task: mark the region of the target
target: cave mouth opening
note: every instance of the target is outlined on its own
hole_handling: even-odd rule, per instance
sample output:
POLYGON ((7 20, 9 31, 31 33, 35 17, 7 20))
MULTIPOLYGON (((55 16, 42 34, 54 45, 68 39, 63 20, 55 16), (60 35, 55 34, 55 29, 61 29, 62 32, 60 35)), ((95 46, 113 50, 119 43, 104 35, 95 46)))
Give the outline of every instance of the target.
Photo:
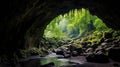
MULTIPOLYGON (((94 15, 91 15, 89 11, 89 10, 83 8, 79 10, 77 9, 72 10, 67 13, 63 15, 60 15, 58 16, 49 23, 44 31, 44 33, 43 38, 41 38, 39 43, 38 48, 34 47, 31 48, 26 50, 21 51, 23 57, 26 57, 32 55, 40 55, 42 57, 49 55, 49 54, 54 52, 59 55, 59 54, 66 58, 66 57, 75 56, 77 55, 78 56, 81 54, 87 53, 87 49, 92 47, 95 51, 98 47, 99 48, 101 41, 104 41, 111 37, 112 29, 107 27, 103 22, 101 19, 94 15), (79 49, 78 51, 76 50, 79 49), (72 44, 72 48, 71 46, 72 44), (62 55, 61 53, 62 51, 62 55)), ((120 31, 112 35, 117 36, 120 31)), ((46 61, 40 63, 43 63, 43 65, 50 60, 46 61)), ((56 62, 56 57, 55 59, 55 64, 60 64, 56 62)), ((119 38, 120 40, 120 35, 119 38)), ((53 58, 52 60, 54 61, 53 58)))
POLYGON ((56 17, 49 23, 44 31, 44 37, 46 38, 55 39, 53 38, 57 39, 68 40, 81 39, 87 36, 95 35, 99 35, 100 36, 96 38, 99 39, 100 39, 104 36, 103 33, 112 30, 106 26, 100 18, 99 18, 95 15, 90 14, 89 10, 87 9, 81 8, 83 9, 75 9, 71 10, 67 13, 63 15, 60 15, 56 17))
POLYGON ((32 47, 28 49, 21 51, 23 55, 23 57, 27 57, 26 56, 39 54, 42 57, 54 52, 54 53, 58 54, 57 53, 61 52, 63 53, 61 54, 65 56, 63 57, 66 57, 70 56, 71 54, 72 49, 74 46, 76 52, 76 49, 82 49, 77 52, 78 53, 85 53, 85 52, 89 47, 93 47, 94 51, 95 50, 103 43, 108 40, 110 40, 107 38, 111 38, 115 36, 116 36, 116 40, 118 36, 119 40, 120 38, 119 33, 120 31, 113 33, 113 30, 105 25, 101 19, 94 15, 91 15, 89 11, 89 10, 83 8, 81 9, 76 9, 72 10, 67 13, 63 15, 60 15, 51 21, 46 27, 46 29, 44 29, 44 34, 42 38, 41 37, 38 46, 37 44, 37 49, 36 47, 32 47), (64 53, 68 52, 69 54, 68 56, 65 54, 63 54, 64 53), (70 48, 72 44, 73 47, 71 48, 70 48), (79 51, 83 50, 82 51, 82 52, 79 51))

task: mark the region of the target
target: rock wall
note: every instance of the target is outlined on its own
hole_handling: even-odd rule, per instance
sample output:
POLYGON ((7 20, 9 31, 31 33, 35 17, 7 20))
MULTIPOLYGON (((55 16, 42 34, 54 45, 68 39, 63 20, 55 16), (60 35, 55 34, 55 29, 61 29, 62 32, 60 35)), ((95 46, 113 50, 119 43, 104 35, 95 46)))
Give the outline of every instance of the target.
POLYGON ((38 43, 40 36, 41 38, 43 34, 47 24, 54 18, 60 14, 63 14, 69 11, 69 10, 77 8, 78 9, 85 8, 89 9, 92 14, 96 15, 102 19, 108 27, 110 27, 114 29, 119 30, 120 28, 120 23, 119 25, 120 20, 119 19, 120 15, 119 8, 120 8, 118 3, 120 2, 115 1, 97 0, 93 1, 95 0, 1 0, 0 3, 0 39, 1 39, 0 46, 0 54, 11 54, 15 51, 19 49, 22 49, 27 48, 31 46, 37 46, 37 41, 38 43))

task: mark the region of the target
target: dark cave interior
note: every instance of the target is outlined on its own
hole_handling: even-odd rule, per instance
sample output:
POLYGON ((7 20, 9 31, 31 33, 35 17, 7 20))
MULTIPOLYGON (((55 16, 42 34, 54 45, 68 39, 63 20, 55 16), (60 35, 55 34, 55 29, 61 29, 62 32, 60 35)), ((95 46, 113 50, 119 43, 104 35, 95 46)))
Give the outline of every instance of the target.
POLYGON ((120 19, 119 21, 120 14, 120 10, 119 3, 118 1, 98 0, 53 0, 15 0, 1 0, 0 3, 0 33, 0 42, 1 40, 0 47, 0 56, 4 56, 5 55, 12 59, 14 52, 18 52, 19 49, 26 49, 32 46, 37 46, 37 43, 40 37, 41 39, 44 33, 44 30, 51 20, 60 14, 64 14, 68 12, 69 10, 74 9, 79 9, 84 8, 89 9, 91 14, 96 15, 103 20, 108 27, 113 29, 116 30, 120 30, 120 19), (31 41, 33 42, 29 42, 29 39, 33 40, 31 41))

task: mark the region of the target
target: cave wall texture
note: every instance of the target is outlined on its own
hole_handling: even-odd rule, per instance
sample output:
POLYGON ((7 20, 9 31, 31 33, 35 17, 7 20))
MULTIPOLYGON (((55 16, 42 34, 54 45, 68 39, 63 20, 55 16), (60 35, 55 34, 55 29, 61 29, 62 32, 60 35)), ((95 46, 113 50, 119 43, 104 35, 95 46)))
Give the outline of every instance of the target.
POLYGON ((119 13, 120 15, 119 9, 120 9, 118 0, 113 1, 107 0, 1 0, 0 3, 0 40, 0 54, 6 54, 11 53, 11 54, 18 49, 28 48, 29 47, 35 45, 36 47, 37 41, 38 43, 40 37, 42 37, 45 28, 48 23, 54 18, 60 14, 63 14, 67 12, 72 9, 78 9, 85 8, 89 9, 92 14, 95 15, 96 15, 104 21, 107 26, 112 28, 118 30, 120 29, 120 19, 119 21, 120 16, 119 13))

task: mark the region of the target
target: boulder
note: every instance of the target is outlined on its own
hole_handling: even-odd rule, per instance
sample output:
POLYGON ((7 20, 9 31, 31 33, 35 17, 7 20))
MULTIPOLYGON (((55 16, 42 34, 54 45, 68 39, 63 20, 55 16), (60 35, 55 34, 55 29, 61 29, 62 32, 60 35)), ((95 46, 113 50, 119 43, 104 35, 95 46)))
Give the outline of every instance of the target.
POLYGON ((59 55, 64 55, 64 51, 56 51, 56 54, 59 55))
POLYGON ((76 48, 76 50, 79 56, 80 55, 83 53, 83 49, 81 48, 76 48))
POLYGON ((120 47, 114 47, 110 49, 109 49, 108 53, 108 57, 113 60, 119 62, 120 62, 120 47))
POLYGON ((93 48, 89 48, 84 52, 89 53, 93 52, 93 48))
POLYGON ((72 54, 72 56, 78 56, 78 52, 77 51, 73 51, 72 54))
POLYGON ((71 55, 66 53, 64 53, 64 58, 68 58, 72 56, 71 55))
POLYGON ((106 55, 102 54, 91 54, 87 56, 86 59, 88 62, 102 63, 108 63, 109 61, 108 57, 106 55))

